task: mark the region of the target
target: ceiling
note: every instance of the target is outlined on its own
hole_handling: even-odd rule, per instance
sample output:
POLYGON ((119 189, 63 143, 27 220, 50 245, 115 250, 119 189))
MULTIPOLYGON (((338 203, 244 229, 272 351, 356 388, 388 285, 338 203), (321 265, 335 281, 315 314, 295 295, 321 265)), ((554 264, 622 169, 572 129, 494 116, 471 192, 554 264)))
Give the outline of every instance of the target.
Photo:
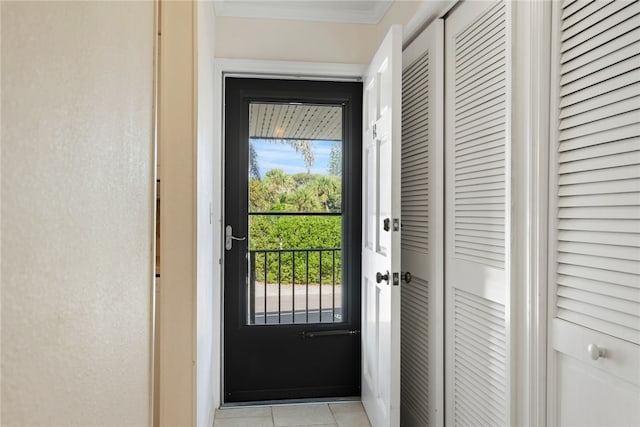
POLYGON ((214 0, 216 16, 225 16, 255 18, 280 19, 311 21, 368 24, 378 24, 394 0, 286 0, 214 0))
POLYGON ((338 141, 342 139, 342 106, 325 106, 304 104, 251 103, 249 111, 249 138, 264 139, 274 139, 281 140, 285 139, 302 140, 329 140, 338 141))

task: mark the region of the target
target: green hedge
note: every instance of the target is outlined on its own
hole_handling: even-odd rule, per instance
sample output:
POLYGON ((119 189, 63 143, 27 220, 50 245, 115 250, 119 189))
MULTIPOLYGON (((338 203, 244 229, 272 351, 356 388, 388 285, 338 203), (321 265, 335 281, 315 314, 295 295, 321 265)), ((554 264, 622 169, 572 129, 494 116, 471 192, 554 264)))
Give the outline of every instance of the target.
MULTIPOLYGON (((295 249, 316 249, 341 248, 341 217, 317 216, 251 216, 250 221, 250 250, 271 249, 293 250, 294 255, 289 251, 279 253, 275 252, 267 254, 267 282, 272 283, 278 283, 278 256, 280 256, 280 283, 292 283, 293 257, 295 256, 295 283, 306 283, 308 268, 309 283, 315 284, 320 282, 320 252, 322 252, 322 283, 330 283, 334 280, 332 276, 334 265, 333 251, 308 251, 308 266, 307 262, 307 253, 295 249)), ((261 283, 264 279, 265 265, 265 255, 258 252, 255 256, 256 270, 256 280, 261 283)), ((341 283, 341 251, 335 251, 335 279, 336 283, 341 283)))
MULTIPOLYGON (((252 213, 267 212, 341 212, 341 177, 329 175, 317 175, 305 173, 290 175, 279 169, 272 169, 265 174, 264 178, 251 178, 249 185, 249 208, 252 213)), ((342 237, 341 216, 270 216, 251 215, 249 222, 249 244, 251 250, 279 250, 340 248, 342 237)), ((341 282, 341 251, 336 252, 334 274, 334 260, 332 251, 322 251, 322 267, 320 263, 320 252, 314 251, 308 253, 308 266, 306 252, 296 251, 294 256, 291 252, 280 252, 280 273, 278 269, 278 253, 268 253, 266 260, 267 282, 274 283, 292 283, 295 256, 295 283, 306 283, 308 272, 309 284, 341 282)), ((264 281, 265 267, 265 256, 263 252, 255 255, 256 271, 256 280, 260 282, 264 281)))

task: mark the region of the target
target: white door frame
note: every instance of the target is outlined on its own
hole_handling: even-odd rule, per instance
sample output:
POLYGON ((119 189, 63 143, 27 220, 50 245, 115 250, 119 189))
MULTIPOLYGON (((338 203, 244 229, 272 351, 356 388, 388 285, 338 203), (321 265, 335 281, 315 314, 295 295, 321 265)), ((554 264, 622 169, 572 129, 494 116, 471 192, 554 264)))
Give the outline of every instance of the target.
POLYGON ((512 3, 512 17, 511 34, 513 46, 512 83, 511 103, 513 108, 511 136, 512 140, 512 240, 511 301, 512 307, 525 309, 511 311, 512 366, 511 377, 513 384, 512 420, 515 425, 530 426, 545 425, 547 406, 546 383, 547 369, 547 276, 548 181, 551 48, 551 10, 553 2, 525 1, 512 3))

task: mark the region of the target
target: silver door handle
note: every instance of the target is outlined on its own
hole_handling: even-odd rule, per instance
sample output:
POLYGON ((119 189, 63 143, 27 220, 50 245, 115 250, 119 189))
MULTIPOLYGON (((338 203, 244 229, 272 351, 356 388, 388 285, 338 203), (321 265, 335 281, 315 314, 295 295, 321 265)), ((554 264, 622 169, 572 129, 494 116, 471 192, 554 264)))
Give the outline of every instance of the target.
POLYGON ((232 241, 235 240, 241 241, 246 240, 246 236, 244 237, 239 237, 233 236, 233 232, 232 227, 231 225, 227 225, 225 229, 225 249, 228 250, 232 249, 233 244, 232 241))

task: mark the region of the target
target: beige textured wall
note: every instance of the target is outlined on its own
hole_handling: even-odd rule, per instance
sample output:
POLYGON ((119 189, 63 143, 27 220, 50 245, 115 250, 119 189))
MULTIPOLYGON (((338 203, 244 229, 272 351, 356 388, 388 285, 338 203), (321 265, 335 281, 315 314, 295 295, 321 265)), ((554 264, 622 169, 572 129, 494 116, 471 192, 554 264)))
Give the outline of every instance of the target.
POLYGON ((153 167, 152 158, 153 2, 1 2, 2 13, 2 173, 2 369, 2 426, 71 425, 146 426, 150 421, 150 358, 152 267, 152 221, 153 167))
POLYGON ((160 227, 161 282, 159 303, 160 327, 159 357, 160 361, 159 426, 163 427, 192 426, 196 424, 196 390, 197 350, 196 333, 197 311, 196 303, 197 249, 196 235, 197 227, 196 197, 197 191, 197 144, 196 123, 197 117, 195 40, 197 36, 195 21, 196 9, 193 0, 161 2, 161 34, 159 100, 159 135, 158 146, 161 164, 159 170, 161 206, 160 227))

